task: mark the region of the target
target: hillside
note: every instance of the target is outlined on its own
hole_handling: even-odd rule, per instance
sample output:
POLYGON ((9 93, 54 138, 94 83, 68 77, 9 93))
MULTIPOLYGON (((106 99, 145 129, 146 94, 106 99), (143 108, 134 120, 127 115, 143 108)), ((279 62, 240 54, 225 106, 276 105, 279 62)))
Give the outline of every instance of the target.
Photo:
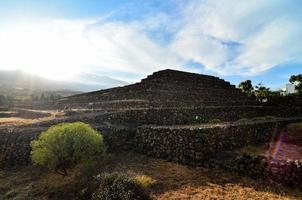
POLYGON ((13 70, 0 70, 0 94, 7 96, 12 96, 18 99, 26 98, 31 95, 39 96, 43 93, 47 95, 52 95, 68 96, 90 91, 112 87, 123 85, 128 83, 122 81, 105 76, 101 76, 84 73, 77 75, 74 80, 70 81, 62 81, 52 80, 41 77, 21 71, 13 70))

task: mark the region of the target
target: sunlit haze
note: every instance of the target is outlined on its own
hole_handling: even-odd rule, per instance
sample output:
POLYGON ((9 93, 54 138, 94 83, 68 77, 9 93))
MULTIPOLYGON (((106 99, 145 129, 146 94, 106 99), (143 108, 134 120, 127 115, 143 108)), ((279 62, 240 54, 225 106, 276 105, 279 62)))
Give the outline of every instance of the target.
POLYGON ((302 55, 302 17, 301 12, 302 4, 298 1, 264 1, 259 0, 250 2, 234 0, 230 1, 217 0, 213 1, 153 1, 141 3, 137 1, 113 1, 109 3, 105 1, 79 1, 45 1, 41 2, 33 1, 0 1, 0 69, 18 69, 52 79, 69 80, 79 73, 84 72, 90 72, 122 79, 128 81, 134 81, 160 69, 170 68, 209 74, 223 77, 235 84, 244 79, 251 79, 255 82, 262 82, 274 87, 279 87, 286 83, 289 76, 301 71, 302 55))

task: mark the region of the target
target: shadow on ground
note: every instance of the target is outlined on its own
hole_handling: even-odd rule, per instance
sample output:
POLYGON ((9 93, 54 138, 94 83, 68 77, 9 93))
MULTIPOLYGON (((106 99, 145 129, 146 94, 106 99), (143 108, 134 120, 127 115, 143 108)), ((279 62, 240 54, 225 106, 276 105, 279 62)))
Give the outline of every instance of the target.
MULTIPOLYGON (((146 175, 151 177, 156 182, 149 190, 154 199, 299 199, 301 192, 273 185, 269 185, 264 183, 230 173, 217 169, 212 169, 191 167, 165 161, 158 159, 148 158, 142 155, 133 153, 126 153, 122 154, 110 155, 98 164, 93 170, 86 171, 84 175, 86 176, 104 172, 109 172, 114 171, 125 172, 132 175, 146 175)), ((59 175, 45 172, 31 166, 22 168, 20 167, 13 169, 0 171, 0 198, 9 199, 76 199, 80 190, 84 187, 83 180, 85 179, 78 168, 70 172, 69 176, 64 178, 59 175)))

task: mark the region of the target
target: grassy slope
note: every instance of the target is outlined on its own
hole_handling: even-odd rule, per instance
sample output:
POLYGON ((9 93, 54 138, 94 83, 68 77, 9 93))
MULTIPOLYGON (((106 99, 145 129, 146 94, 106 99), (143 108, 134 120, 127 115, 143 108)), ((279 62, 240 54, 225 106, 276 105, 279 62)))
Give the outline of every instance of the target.
MULTIPOLYGON (((235 174, 228 173, 220 170, 190 167, 168 162, 162 160, 147 158, 141 155, 132 153, 128 153, 123 155, 111 155, 104 161, 98 164, 94 172, 90 171, 90 173, 96 173, 112 171, 119 171, 128 173, 134 175, 146 175, 155 180, 155 184, 149 189, 152 196, 156 199, 251 199, 299 199, 302 195, 301 193, 280 187, 272 186, 246 178, 240 177, 235 174)), ((8 197, 16 199, 70 199, 75 198, 74 194, 82 188, 78 183, 81 178, 81 174, 78 169, 73 170, 69 177, 63 178, 56 174, 41 172, 30 165, 29 167, 19 168, 12 170, 0 171, 0 199, 8 197)))

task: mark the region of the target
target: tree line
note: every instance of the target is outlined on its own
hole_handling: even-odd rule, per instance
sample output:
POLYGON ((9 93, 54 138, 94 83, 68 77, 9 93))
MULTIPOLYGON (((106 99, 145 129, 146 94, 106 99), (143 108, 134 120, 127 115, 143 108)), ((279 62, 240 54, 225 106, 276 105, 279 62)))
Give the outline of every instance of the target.
MULTIPOLYGON (((241 90, 249 96, 255 96, 259 102, 265 102, 269 97, 280 96, 281 96, 281 91, 271 91, 270 88, 265 86, 261 83, 259 83, 255 86, 254 87, 251 80, 245 80, 247 81, 242 81, 238 86, 241 90)), ((302 95, 302 74, 297 74, 299 75, 292 75, 289 80, 290 83, 294 84, 296 92, 296 93, 292 95, 302 95)))
POLYGON ((58 99, 62 98, 62 96, 58 94, 46 94, 42 92, 41 94, 32 94, 21 99, 19 98, 14 98, 13 96, 7 95, 0 95, 0 106, 10 106, 14 104, 16 102, 45 102, 54 101, 58 99))

